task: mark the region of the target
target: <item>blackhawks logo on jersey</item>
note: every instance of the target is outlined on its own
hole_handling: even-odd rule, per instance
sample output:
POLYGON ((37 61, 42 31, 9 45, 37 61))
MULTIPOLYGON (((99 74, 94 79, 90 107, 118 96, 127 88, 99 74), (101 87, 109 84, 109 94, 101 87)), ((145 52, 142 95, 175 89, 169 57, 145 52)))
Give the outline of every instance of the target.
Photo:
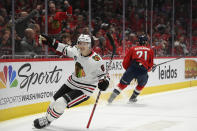
POLYGON ((75 67, 75 73, 76 77, 81 78, 79 77, 84 77, 85 76, 85 72, 84 72, 83 68, 80 63, 76 62, 75 67))
POLYGON ((101 58, 97 55, 93 56, 93 58, 95 61, 99 61, 100 59, 101 58))
POLYGON ((60 26, 60 22, 58 20, 54 20, 52 23, 52 29, 58 29, 60 26))

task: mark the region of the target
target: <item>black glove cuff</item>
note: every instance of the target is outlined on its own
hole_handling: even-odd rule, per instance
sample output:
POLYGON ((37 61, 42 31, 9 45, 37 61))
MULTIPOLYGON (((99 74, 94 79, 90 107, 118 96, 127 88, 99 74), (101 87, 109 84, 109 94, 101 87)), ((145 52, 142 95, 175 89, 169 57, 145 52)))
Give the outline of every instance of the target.
POLYGON ((109 84, 109 81, 105 79, 101 79, 103 80, 100 80, 98 84, 98 88, 102 91, 104 91, 108 88, 109 84))

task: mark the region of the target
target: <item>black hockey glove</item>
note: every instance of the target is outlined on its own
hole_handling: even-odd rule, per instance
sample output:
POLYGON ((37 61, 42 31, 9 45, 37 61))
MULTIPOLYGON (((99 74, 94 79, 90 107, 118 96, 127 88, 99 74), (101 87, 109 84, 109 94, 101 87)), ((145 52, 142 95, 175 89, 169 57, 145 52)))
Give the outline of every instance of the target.
POLYGON ((58 41, 55 40, 57 39, 54 39, 46 35, 43 34, 39 36, 39 43, 47 45, 51 48, 57 49, 58 45, 58 41))
POLYGON ((109 85, 109 81, 106 79, 101 79, 100 81, 99 79, 98 87, 101 91, 105 91, 108 87, 109 85))

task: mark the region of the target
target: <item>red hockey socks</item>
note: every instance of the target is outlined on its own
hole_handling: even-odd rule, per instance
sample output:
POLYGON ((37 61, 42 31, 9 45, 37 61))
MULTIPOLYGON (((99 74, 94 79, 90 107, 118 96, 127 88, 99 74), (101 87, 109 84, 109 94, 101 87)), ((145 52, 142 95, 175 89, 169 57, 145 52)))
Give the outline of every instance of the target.
POLYGON ((120 87, 118 88, 122 90, 124 89, 128 86, 120 83, 116 86, 120 87))
POLYGON ((136 90, 140 92, 144 87, 144 86, 137 85, 136 90))

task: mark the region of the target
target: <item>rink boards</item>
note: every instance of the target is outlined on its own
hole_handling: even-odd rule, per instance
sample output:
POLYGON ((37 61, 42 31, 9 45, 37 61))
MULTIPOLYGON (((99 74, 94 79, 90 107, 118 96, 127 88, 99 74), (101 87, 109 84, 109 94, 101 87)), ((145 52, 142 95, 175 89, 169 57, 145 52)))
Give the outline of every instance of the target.
MULTIPOLYGON (((70 59, 50 59, 45 60, 41 59, 27 60, 1 60, 0 69, 0 121, 2 121, 14 118, 46 111, 50 100, 52 100, 53 95, 66 80, 69 75, 74 71, 74 62, 70 59)), ((154 72, 149 72, 149 78, 148 82, 141 95, 160 92, 190 87, 197 86, 197 57, 190 57, 186 58, 183 58, 158 66, 154 72)), ((111 77, 110 86, 106 92, 102 92, 99 102, 105 101, 109 96, 111 92, 116 86, 124 71, 122 64, 122 59, 114 59, 111 66, 110 75, 111 77)), ((137 83, 136 81, 132 81, 130 85, 125 89, 117 99, 127 99, 131 94, 133 89, 137 83)), ((86 102, 78 106, 80 106, 94 103, 97 95, 96 91, 93 96, 86 102)), ((154 60, 154 63, 157 64, 170 60, 174 59, 176 58, 159 58, 154 60)), ((104 60, 106 67, 109 63, 109 59, 104 60)))

